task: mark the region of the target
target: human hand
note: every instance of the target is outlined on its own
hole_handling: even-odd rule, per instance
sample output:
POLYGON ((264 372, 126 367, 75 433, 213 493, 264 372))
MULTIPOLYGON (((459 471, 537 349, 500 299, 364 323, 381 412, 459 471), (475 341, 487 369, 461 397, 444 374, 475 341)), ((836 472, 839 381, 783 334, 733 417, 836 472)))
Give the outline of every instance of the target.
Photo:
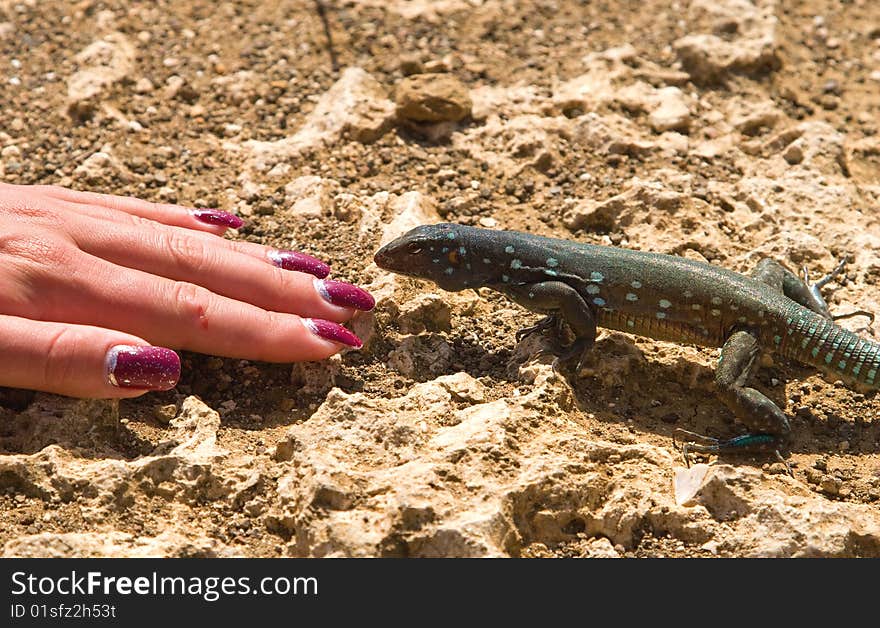
POLYGON ((222 238, 225 229, 243 224, 237 216, 217 210, 195 210, 116 196, 82 192, 51 186, 20 186, 0 183, 0 385, 82 397, 121 398, 174 387, 180 375, 180 359, 170 347, 215 355, 278 362, 325 359, 345 346, 360 348, 361 341, 341 324, 359 310, 371 310, 375 302, 368 292, 347 283, 325 280, 330 267, 310 256, 222 238))

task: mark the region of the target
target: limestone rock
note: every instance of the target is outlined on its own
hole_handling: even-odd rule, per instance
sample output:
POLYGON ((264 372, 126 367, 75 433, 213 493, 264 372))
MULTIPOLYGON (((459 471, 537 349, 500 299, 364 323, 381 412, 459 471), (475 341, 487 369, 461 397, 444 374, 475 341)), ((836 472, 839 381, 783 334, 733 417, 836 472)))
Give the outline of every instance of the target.
POLYGON ((448 331, 451 327, 451 310, 449 305, 439 294, 421 294, 400 306, 400 312, 397 318, 401 332, 410 334, 422 332, 426 330, 433 331, 448 331))
POLYGON ((115 157, 111 147, 105 146, 102 150, 91 154, 74 170, 74 177, 92 185, 103 183, 109 183, 117 180, 125 182, 130 181, 134 175, 126 168, 124 164, 115 157))
POLYGON ((768 100, 757 102, 741 102, 732 98, 729 116, 733 128, 746 135, 753 136, 762 132, 773 128, 784 119, 784 114, 773 102, 768 100))
POLYGON ((704 84, 722 81, 731 73, 759 74, 778 68, 776 29, 777 20, 775 16, 776 0, 691 0, 689 16, 692 27, 710 31, 686 35, 675 42, 673 46, 680 61, 694 82, 704 84), (736 33, 733 37, 722 35, 736 33))
POLYGON ((376 7, 399 15, 406 20, 423 20, 431 24, 438 24, 448 15, 470 7, 469 0, 356 0, 356 4, 371 7, 376 7))
POLYGON ((439 220, 433 199, 419 192, 408 192, 391 199, 390 207, 393 217, 389 223, 383 227, 380 243, 384 244, 415 227, 424 224, 431 224, 439 220))
POLYGON ((657 103, 649 117, 652 128, 658 132, 669 131, 687 131, 691 122, 691 114, 683 93, 678 87, 666 87, 656 91, 655 99, 657 103))
POLYGON ((540 91, 534 86, 528 85, 497 86, 481 85, 473 88, 470 92, 472 103, 471 117, 476 120, 484 120, 493 115, 498 116, 513 117, 517 115, 531 114, 536 115, 541 114, 545 108, 540 91))
MULTIPOLYGON (((116 509, 125 506, 138 491, 159 492, 184 501, 214 499, 233 490, 237 480, 225 478, 215 473, 215 461, 224 458, 228 452, 216 445, 216 433, 220 423, 219 415, 195 397, 187 397, 181 406, 180 412, 170 425, 172 430, 165 442, 159 444, 151 454, 129 462, 111 458, 83 461, 59 445, 49 444, 36 453, 0 456, 0 489, 10 487, 23 494, 65 502, 81 499, 94 503, 98 509, 116 509), (175 488, 168 494, 171 484, 175 488)), ((85 412, 92 416, 106 406, 106 401, 97 406, 92 402, 76 402, 70 414, 85 412)), ((38 416, 42 405, 38 400, 27 411, 38 416)))
POLYGON ((475 158, 502 170, 509 177, 518 176, 524 169, 530 167, 540 171, 546 171, 558 163, 561 146, 571 138, 571 122, 563 116, 544 117, 531 114, 518 116, 508 120, 492 115, 484 125, 454 135, 452 142, 455 148, 466 151, 475 158))
POLYGON ((406 336, 395 349, 389 351, 386 362, 388 367, 407 377, 412 377, 423 371, 436 375, 447 370, 454 355, 453 350, 443 338, 429 333, 417 336, 406 336))
POLYGON ((3 548, 2 557, 9 558, 189 558, 233 557, 242 555, 214 539, 199 537, 190 537, 174 532, 167 532, 155 537, 143 537, 117 531, 98 533, 45 533, 26 536, 7 542, 3 548))
POLYGON ((447 74, 417 74, 403 79, 396 88, 396 113, 399 118, 419 122, 459 121, 469 115, 472 107, 472 102, 466 87, 455 76, 447 74))
POLYGON ((125 78, 129 78, 135 67, 136 49, 125 34, 118 32, 112 32, 95 41, 76 55, 76 61, 81 69, 69 77, 67 85, 68 91, 69 110, 75 117, 85 117, 95 109, 91 101, 110 85, 125 78))
POLYGON ((316 176, 301 176, 287 184, 284 189, 286 202, 292 214, 303 217, 317 217, 330 214, 334 205, 334 197, 339 191, 339 185, 334 181, 316 176))
POLYGON ((866 137, 847 141, 845 148, 845 161, 847 171, 859 180, 870 183, 876 181, 876 174, 880 169, 880 141, 875 137, 866 137))
POLYGON ((571 209, 563 216, 563 224, 572 231, 584 228, 600 228, 608 230, 620 225, 626 226, 631 219, 626 208, 647 205, 663 211, 676 211, 684 202, 684 196, 676 192, 663 189, 663 186, 655 183, 638 181, 632 183, 627 191, 600 202, 588 200, 571 209))
POLYGON ((625 155, 635 158, 640 158, 650 154, 658 149, 657 143, 652 139, 645 137, 639 128, 628 118, 615 114, 600 116, 594 113, 590 113, 577 119, 573 134, 574 141, 590 149, 606 155, 625 155))
MULTIPOLYGON (((291 366, 290 383, 297 387, 298 392, 304 395, 312 395, 326 392, 335 385, 335 382, 341 371, 341 361, 335 356, 321 362, 298 362, 291 366)), ((361 337, 356 329, 356 333, 361 337)))
MULTIPOLYGON (((731 522, 737 531, 736 540, 728 539, 726 543, 735 543, 745 557, 841 557, 874 556, 880 554, 880 514, 866 505, 831 502, 813 493, 801 485, 788 487, 792 494, 788 495, 761 481, 761 473, 757 470, 721 465, 714 467, 694 499, 717 520, 731 522)), ((786 476, 782 481, 793 484, 786 476)))
POLYGON ((632 69, 626 64, 635 58, 636 52, 634 47, 628 44, 618 48, 613 48, 587 55, 583 60, 586 70, 583 74, 577 76, 557 86, 552 97, 553 105, 565 114, 586 113, 595 110, 601 106, 617 99, 617 91, 621 84, 631 83, 632 69))
MULTIPOLYGON (((346 212, 357 212, 360 217, 359 231, 365 238, 371 236, 376 230, 380 231, 379 247, 417 226, 439 222, 435 203, 432 198, 416 191, 411 191, 399 196, 381 192, 370 197, 347 197, 344 201, 347 205, 346 212), (387 218, 390 213, 390 220, 383 224, 383 217, 387 218)), ((391 316, 397 317, 399 313, 398 305, 394 300, 394 294, 401 282, 400 276, 380 269, 371 260, 364 273, 372 279, 364 286, 376 299, 377 307, 375 311, 357 316, 353 319, 353 330, 368 347, 377 332, 376 323, 376 312, 386 312, 391 316)))
POLYGON ((339 79, 320 99, 301 127, 292 136, 273 142, 255 141, 247 142, 244 147, 251 155, 248 166, 261 172, 267 171, 280 162, 292 159, 312 149, 338 142, 344 137, 361 142, 371 142, 382 136, 394 123, 394 104, 388 99, 382 86, 369 74, 361 68, 351 67, 344 71, 339 79))

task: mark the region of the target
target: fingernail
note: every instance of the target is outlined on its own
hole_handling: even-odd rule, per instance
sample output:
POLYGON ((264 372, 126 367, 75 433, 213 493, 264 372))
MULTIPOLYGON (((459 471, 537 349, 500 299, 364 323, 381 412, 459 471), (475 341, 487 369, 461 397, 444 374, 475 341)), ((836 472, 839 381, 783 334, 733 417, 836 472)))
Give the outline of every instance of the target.
POLYGON ((317 279, 314 283, 317 290, 325 300, 334 305, 345 307, 350 307, 364 311, 370 311, 375 305, 375 300, 368 292, 356 286, 340 281, 317 279))
POLYGON ((330 266, 323 262, 315 258, 305 254, 294 251, 280 250, 270 250, 268 256, 274 265, 286 270, 290 270, 308 273, 320 278, 326 277, 330 271, 330 266))
POLYGON ((116 345, 109 350, 106 361, 108 381, 115 386, 125 388, 136 388, 154 390, 168 390, 174 387, 179 380, 181 369, 180 357, 173 351, 162 347, 144 346, 116 345))
POLYGON ((337 323, 321 319, 303 318, 303 322, 308 329, 314 334, 322 338, 343 344, 347 346, 360 349, 363 345, 362 341, 353 333, 343 326, 337 323))
POLYGON ((190 212, 195 218, 205 223, 212 225, 223 226, 237 229, 243 225, 244 221, 236 215, 217 209, 195 209, 190 212))

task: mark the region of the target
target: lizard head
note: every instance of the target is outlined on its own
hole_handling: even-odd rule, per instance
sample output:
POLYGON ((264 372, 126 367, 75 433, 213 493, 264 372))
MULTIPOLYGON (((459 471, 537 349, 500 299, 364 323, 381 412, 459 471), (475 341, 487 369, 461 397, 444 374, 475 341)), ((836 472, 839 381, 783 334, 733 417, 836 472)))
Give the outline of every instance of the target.
POLYGON ((390 242, 376 252, 374 260, 379 267, 396 273, 431 280, 444 290, 457 291, 482 285, 483 278, 479 276, 481 264, 472 264, 469 252, 470 233, 477 230, 471 227, 447 223, 419 226, 390 242))

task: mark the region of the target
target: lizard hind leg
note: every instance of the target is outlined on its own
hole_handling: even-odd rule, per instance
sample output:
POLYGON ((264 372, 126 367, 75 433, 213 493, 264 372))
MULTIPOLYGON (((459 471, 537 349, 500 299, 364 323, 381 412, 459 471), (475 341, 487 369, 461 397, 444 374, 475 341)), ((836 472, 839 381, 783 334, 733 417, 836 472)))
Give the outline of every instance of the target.
POLYGON ((870 319, 870 325, 874 322, 874 314, 865 310, 858 310, 844 314, 836 315, 831 314, 827 304, 821 293, 822 288, 841 274, 846 263, 846 258, 842 259, 832 271, 811 284, 806 266, 802 268, 803 280, 772 258, 763 258, 750 273, 751 277, 768 285, 803 306, 831 320, 838 320, 855 316, 864 316, 870 319))
POLYGON ((692 451, 723 453, 739 452, 774 451, 778 454, 779 448, 790 434, 790 426, 787 417, 775 403, 759 391, 747 385, 756 368, 760 347, 756 333, 746 330, 741 330, 733 333, 724 344, 715 377, 721 399, 743 424, 749 428, 749 433, 724 440, 701 437, 710 444, 689 443, 686 447, 692 451))
POLYGON ((811 286, 806 272, 803 280, 776 260, 769 258, 763 258, 750 273, 750 277, 763 283, 782 293, 790 299, 828 319, 832 318, 828 307, 821 294, 820 289, 838 274, 842 268, 840 264, 834 271, 811 286))

